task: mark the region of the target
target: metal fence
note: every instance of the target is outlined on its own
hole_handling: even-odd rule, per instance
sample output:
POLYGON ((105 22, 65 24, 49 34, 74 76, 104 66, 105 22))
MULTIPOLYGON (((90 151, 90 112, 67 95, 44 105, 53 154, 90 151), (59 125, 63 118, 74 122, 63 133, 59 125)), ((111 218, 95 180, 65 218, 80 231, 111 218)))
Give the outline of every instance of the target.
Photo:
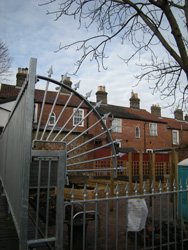
POLYGON ((80 95, 74 90, 57 81, 38 75, 38 79, 47 81, 41 110, 45 109, 45 96, 47 96, 49 81, 59 86, 58 92, 54 92, 54 101, 48 117, 42 127, 42 113, 40 114, 32 145, 32 131, 34 100, 34 93, 36 78, 36 59, 31 59, 29 74, 17 100, 15 107, 3 132, 0 139, 1 164, 0 172, 5 192, 20 240, 20 250, 31 248, 39 249, 40 243, 45 243, 47 248, 54 249, 128 249, 150 249, 166 247, 168 249, 186 249, 187 231, 188 203, 188 183, 182 186, 181 181, 178 189, 175 184, 170 188, 168 182, 165 188, 160 181, 158 188, 154 184, 150 188, 144 183, 142 193, 136 182, 134 190, 128 190, 129 184, 125 185, 123 192, 118 183, 116 187, 106 185, 91 187, 85 184, 82 189, 77 189, 75 185, 69 185, 67 177, 73 173, 83 173, 98 172, 102 173, 104 169, 103 164, 90 169, 90 164, 94 162, 102 162, 111 158, 111 163, 106 170, 114 172, 114 177, 122 171, 127 171, 122 166, 121 162, 117 163, 116 154, 110 132, 111 128, 107 130, 103 119, 96 110, 99 103, 94 108, 87 99, 80 95), (85 103, 90 111, 79 122, 79 123, 67 132, 66 127, 77 111, 71 114, 66 121, 62 119, 65 123, 58 132, 54 129, 65 111, 74 95, 79 99, 77 110, 85 103), (111 148, 112 153, 108 156, 96 159, 82 158, 85 154, 90 155, 95 150, 100 150, 106 145, 80 153, 80 147, 105 134, 109 137, 106 146, 111 148), (52 113, 56 110, 57 100, 61 97, 60 93, 62 86, 71 92, 54 126, 49 128, 49 123, 52 113), (70 135, 90 114, 94 114, 96 118, 95 123, 75 136, 70 135), (104 130, 96 136, 75 144, 83 135, 99 123, 103 125, 104 130), (52 150, 51 144, 62 144, 56 150, 52 150), (42 144, 42 149, 35 147, 37 143, 42 144), (80 198, 75 197, 79 191, 80 198), (74 150, 79 152, 71 155, 74 150), (53 139, 48 139, 53 135, 53 139), (69 135, 72 139, 67 139, 69 135), (29 234, 31 230, 34 234, 29 234), (56 140, 59 135, 60 139, 56 140))
POLYGON ((95 199, 88 199, 87 189, 85 185, 83 191, 83 200, 75 200, 76 189, 73 186, 71 193, 71 200, 64 203, 69 208, 65 217, 64 234, 68 236, 64 239, 64 249, 152 249, 187 249, 188 233, 187 229, 188 213, 187 207, 188 200, 181 197, 188 196, 188 185, 184 190, 181 183, 178 191, 174 182, 173 191, 169 191, 169 184, 163 185, 160 181, 157 190, 152 184, 152 193, 149 192, 149 187, 144 184, 143 191, 143 195, 139 194, 137 183, 133 195, 129 195, 128 184, 125 188, 124 193, 121 197, 118 184, 115 189, 115 193, 114 197, 109 197, 109 188, 108 184, 105 191, 104 198, 99 198, 100 188, 96 185, 94 192, 95 194, 95 199), (186 206, 186 210, 183 212, 183 206, 186 206))
POLYGON ((31 143, 32 123, 33 117, 34 99, 34 95, 36 68, 36 60, 31 58, 29 72, 30 72, 23 85, 14 108, 11 113, 8 122, 1 135, 0 140, 0 150, 1 154, 0 161, 0 174, 2 181, 4 189, 8 202, 15 224, 20 240, 20 249, 26 249, 27 245, 26 243, 27 235, 28 211, 28 204, 29 182, 29 172, 31 149, 31 143))

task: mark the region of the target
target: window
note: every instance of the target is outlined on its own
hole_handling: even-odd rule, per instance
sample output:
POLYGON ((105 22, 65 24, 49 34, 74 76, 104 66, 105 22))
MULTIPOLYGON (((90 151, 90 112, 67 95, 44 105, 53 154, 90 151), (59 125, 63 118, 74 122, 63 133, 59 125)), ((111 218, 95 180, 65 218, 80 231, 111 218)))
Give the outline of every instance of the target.
POLYGON ((122 120, 120 119, 116 119, 116 118, 112 120, 112 126, 113 126, 116 128, 112 131, 115 132, 121 133, 122 131, 122 120))
POLYGON ((149 126, 150 132, 150 136, 157 136, 158 135, 157 132, 157 124, 155 123, 150 123, 149 126))
POLYGON ((35 103, 34 106, 33 120, 34 123, 38 122, 37 121, 38 108, 38 104, 35 103))
POLYGON ((135 130, 135 136, 136 138, 140 138, 140 128, 137 126, 135 130))
POLYGON ((172 143, 175 145, 179 144, 179 131, 173 130, 172 133, 172 143))
POLYGON ((116 142, 115 145, 118 149, 119 148, 121 147, 121 142, 116 142))
POLYGON ((54 112, 52 112, 49 122, 49 125, 54 125, 55 123, 56 117, 54 112))
POLYGON ((76 109, 74 109, 75 115, 74 113, 73 120, 73 126, 77 126, 75 125, 79 124, 79 126, 83 127, 84 125, 84 121, 81 122, 82 118, 83 120, 84 114, 84 110, 83 109, 79 109, 75 112, 76 109))

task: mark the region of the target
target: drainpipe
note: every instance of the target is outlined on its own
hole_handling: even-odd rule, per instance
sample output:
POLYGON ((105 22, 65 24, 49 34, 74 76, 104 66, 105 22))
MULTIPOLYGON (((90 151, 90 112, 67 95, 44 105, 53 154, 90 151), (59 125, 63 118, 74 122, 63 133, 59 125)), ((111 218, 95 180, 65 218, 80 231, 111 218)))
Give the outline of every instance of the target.
POLYGON ((146 121, 144 124, 144 152, 146 152, 146 121))

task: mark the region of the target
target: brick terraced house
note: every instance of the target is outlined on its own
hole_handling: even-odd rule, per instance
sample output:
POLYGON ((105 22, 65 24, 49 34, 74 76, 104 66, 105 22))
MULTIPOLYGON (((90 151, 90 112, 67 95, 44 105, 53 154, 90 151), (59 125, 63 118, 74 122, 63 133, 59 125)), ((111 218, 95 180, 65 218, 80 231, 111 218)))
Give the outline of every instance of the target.
MULTIPOLYGON (((161 116, 161 107, 154 105, 151 108, 151 113, 140 108, 140 100, 137 93, 131 92, 130 107, 126 107, 108 104, 107 97, 108 94, 104 86, 99 86, 96 95, 96 102, 102 101, 101 105, 97 109, 101 116, 107 113, 110 113, 109 117, 105 120, 107 127, 115 126, 115 130, 111 133, 113 139, 122 139, 118 146, 118 150, 122 152, 137 152, 141 151, 146 152, 169 152, 174 148, 179 151, 179 159, 181 160, 188 157, 187 147, 188 145, 188 116, 186 115, 184 121, 182 110, 177 109, 174 114, 174 119, 170 118, 165 118, 161 116)), ((21 87, 25 78, 28 73, 28 69, 19 69, 17 75, 17 81, 16 86, 11 85, 1 84, 0 91, 0 114, 2 116, 3 104, 15 99, 18 95, 21 87)), ((57 117, 58 117, 70 94, 66 89, 62 89, 62 92, 59 97, 55 108, 50 118, 47 130, 55 124, 57 117)), ((44 90, 36 89, 35 92, 35 107, 33 131, 33 135, 35 134, 36 126, 38 122, 44 94, 44 90)), ((48 91, 46 99, 46 103, 43 116, 41 122, 41 127, 44 127, 47 120, 57 92, 55 91, 48 91)), ((78 107, 79 103, 78 97, 73 96, 63 116, 56 125, 56 134, 64 123, 64 119, 72 114, 74 109, 78 107)), ((66 127, 68 133, 78 122, 83 117, 88 113, 88 107, 83 103, 79 110, 66 127)), ((89 116, 75 129, 74 133, 78 134, 85 130, 90 126, 96 122, 96 116, 89 116)), ((103 130, 100 124, 99 124, 83 136, 90 137, 94 137, 96 133, 103 130)), ((90 148, 102 145, 107 138, 103 136, 93 141, 88 147, 90 148)), ((70 88, 72 84, 69 78, 65 82, 70 88)), ((2 130, 4 124, 0 124, 2 130)), ((97 103, 91 102, 94 106, 97 103)))

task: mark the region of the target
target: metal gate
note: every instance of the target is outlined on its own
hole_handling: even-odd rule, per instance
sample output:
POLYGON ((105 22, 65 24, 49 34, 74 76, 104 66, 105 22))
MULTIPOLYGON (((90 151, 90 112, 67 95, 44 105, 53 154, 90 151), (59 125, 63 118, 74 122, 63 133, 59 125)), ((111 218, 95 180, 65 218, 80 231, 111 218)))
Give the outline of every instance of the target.
POLYGON ((51 79, 52 67, 48 73, 48 77, 36 75, 36 59, 31 59, 29 74, 18 98, 16 105, 4 130, 0 142, 0 148, 2 152, 0 174, 20 240, 20 250, 27 249, 40 249, 41 244, 44 249, 153 249, 157 248, 180 249, 187 249, 187 227, 183 220, 182 209, 182 194, 188 194, 188 187, 186 183, 186 190, 174 183, 173 187, 169 187, 168 181, 165 187, 163 183, 153 183, 151 187, 146 182, 142 188, 136 182, 134 190, 129 190, 128 185, 118 183, 114 186, 110 186, 105 180, 99 181, 90 188, 85 182, 84 177, 91 177, 94 171, 112 171, 111 178, 117 177, 117 173, 124 168, 117 167, 117 158, 122 154, 116 154, 115 145, 116 141, 112 140, 111 133, 113 127, 107 128, 105 121, 109 115, 100 116, 97 109, 101 103, 96 103, 94 107, 88 100, 90 92, 84 97, 77 92, 79 84, 75 84, 74 89, 68 85, 70 81, 65 74, 61 82, 51 79), (110 155, 95 159, 91 156, 97 150, 101 150, 106 147, 111 149, 110 155), (93 163, 105 160, 112 159, 109 168, 95 168, 93 163), (69 182, 75 173, 77 178, 83 178, 83 189, 77 189, 76 181, 69 182), (177 204, 178 198, 180 196, 179 217, 177 217, 177 204), (94 142, 100 139, 102 143, 94 148, 94 142), (43 86, 44 90, 38 89, 38 85, 43 86), (135 223, 131 225, 131 217, 135 223))

